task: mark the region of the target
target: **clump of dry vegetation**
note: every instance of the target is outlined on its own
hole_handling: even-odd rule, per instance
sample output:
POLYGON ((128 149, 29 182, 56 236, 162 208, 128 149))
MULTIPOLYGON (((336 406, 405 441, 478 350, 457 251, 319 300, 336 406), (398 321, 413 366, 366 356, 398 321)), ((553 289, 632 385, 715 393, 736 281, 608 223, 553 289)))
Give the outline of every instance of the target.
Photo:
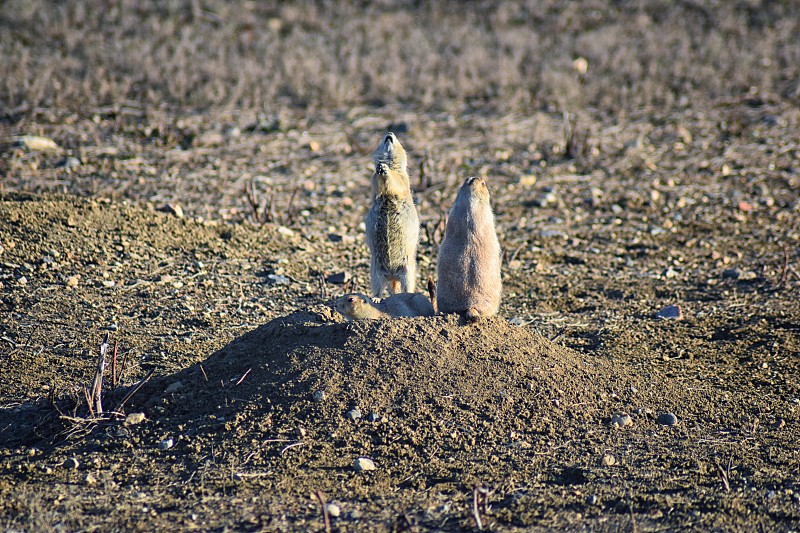
POLYGON ((0 100, 7 103, 6 114, 13 117, 41 106, 76 110, 128 102, 145 107, 209 108, 222 105, 271 110, 278 104, 316 108, 400 102, 427 108, 447 108, 456 103, 523 111, 549 106, 572 112, 587 106, 613 113, 635 109, 685 107, 698 98, 713 98, 747 91, 750 86, 797 102, 800 97, 800 53, 795 40, 800 31, 800 9, 795 2, 609 2, 597 0, 565 4, 548 0, 462 3, 456 2, 359 2, 355 1, 237 2, 187 0, 132 2, 10 0, 5 2, 0 18, 0 49, 5 59, 0 66, 0 100), (574 59, 585 58, 588 69, 574 69, 574 59))

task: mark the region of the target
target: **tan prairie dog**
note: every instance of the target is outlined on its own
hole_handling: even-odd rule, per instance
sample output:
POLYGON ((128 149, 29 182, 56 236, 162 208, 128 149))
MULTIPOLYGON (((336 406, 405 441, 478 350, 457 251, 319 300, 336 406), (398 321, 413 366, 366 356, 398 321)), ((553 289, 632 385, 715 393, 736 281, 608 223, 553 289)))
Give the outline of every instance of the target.
POLYGON ((464 182, 449 213, 444 239, 439 249, 437 268, 438 281, 436 286, 438 310, 444 313, 461 313, 471 320, 494 315, 498 312, 502 292, 500 246, 495 229, 494 218, 490 203, 490 195, 484 179, 471 177, 464 182))
POLYGON ((352 293, 341 297, 336 303, 336 310, 349 320, 378 319, 401 317, 434 316, 435 312, 430 300, 420 293, 399 293, 382 300, 370 298, 362 294, 352 293))
POLYGON ((372 179, 373 197, 372 204, 365 221, 366 233, 366 241, 371 254, 370 269, 370 283, 373 296, 380 297, 387 286, 390 294, 405 292, 413 293, 415 289, 416 271, 416 252, 419 239, 419 220, 410 189, 410 182, 406 167, 407 157, 404 149, 393 133, 388 133, 374 154, 376 168, 372 179))

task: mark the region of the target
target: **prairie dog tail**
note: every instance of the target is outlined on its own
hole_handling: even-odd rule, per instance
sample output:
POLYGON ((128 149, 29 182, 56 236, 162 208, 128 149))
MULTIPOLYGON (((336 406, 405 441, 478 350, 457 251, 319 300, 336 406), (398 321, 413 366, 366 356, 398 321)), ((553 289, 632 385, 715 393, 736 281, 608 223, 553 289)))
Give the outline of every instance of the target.
POLYGON ((438 314, 438 308, 436 296, 436 287, 433 276, 429 275, 427 282, 427 288, 429 296, 435 313, 438 314))

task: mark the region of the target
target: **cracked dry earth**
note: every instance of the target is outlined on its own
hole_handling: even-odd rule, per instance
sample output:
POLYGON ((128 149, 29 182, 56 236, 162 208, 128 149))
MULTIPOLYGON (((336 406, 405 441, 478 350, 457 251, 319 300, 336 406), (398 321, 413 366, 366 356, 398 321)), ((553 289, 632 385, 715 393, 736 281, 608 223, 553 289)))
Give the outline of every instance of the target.
POLYGON ((564 158, 560 117, 543 112, 526 117, 473 114, 462 117, 359 112, 355 116, 283 117, 280 131, 245 133, 252 116, 192 116, 161 140, 143 135, 132 117, 46 123, 40 128, 65 148, 59 153, 27 152, 10 146, 2 155, 6 177, 0 203, 0 398, 0 525, 7 530, 220 530, 323 531, 326 513, 333 531, 449 531, 484 530, 791 531, 800 524, 800 277, 798 273, 800 158, 797 109, 776 103, 744 101, 708 104, 724 122, 697 113, 631 118, 624 128, 587 116, 581 122, 590 133, 582 158, 564 158), (465 174, 485 175, 491 187, 502 247, 505 294, 500 316, 471 326, 448 316, 345 324, 331 307, 336 297, 349 290, 367 291, 368 266, 361 222, 368 206, 370 150, 387 125, 386 115, 409 126, 400 135, 409 152, 421 219, 420 280, 434 271, 443 218, 465 174), (112 411, 138 382, 151 376, 113 416, 90 420, 82 388, 90 386, 104 335, 117 352, 119 383, 106 374, 104 405, 112 411), (656 319, 660 309, 680 305, 681 319, 656 319), (58 167, 63 156, 80 152, 81 166, 58 167), (355 471, 358 458, 371 459, 376 470, 355 471), (253 216, 244 191, 247 184, 260 210, 253 216), (345 285, 325 280, 344 272, 345 285))

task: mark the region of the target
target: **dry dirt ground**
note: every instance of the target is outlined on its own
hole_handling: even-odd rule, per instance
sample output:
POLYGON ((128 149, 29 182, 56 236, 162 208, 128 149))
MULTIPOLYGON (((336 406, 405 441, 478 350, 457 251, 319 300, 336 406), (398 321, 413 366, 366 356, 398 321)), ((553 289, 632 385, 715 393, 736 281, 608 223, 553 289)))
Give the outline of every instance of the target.
MULTIPOLYGON (((160 79, 111 81, 96 102, 80 99, 96 72, 47 70, 62 89, 25 79, 26 68, 56 61, 50 49, 63 40, 71 61, 105 61, 103 40, 86 42, 98 15, 67 2, 48 19, 34 2, 18 2, 0 21, 17 33, 0 37, 7 63, 2 94, 10 103, 0 124, 0 528, 7 531, 172 530, 231 531, 799 531, 800 519, 800 119, 796 31, 800 18, 793 3, 585 3, 585 10, 543 2, 503 2, 498 10, 479 2, 460 15, 407 4, 346 9, 329 25, 329 3, 310 16, 311 4, 243 3, 242 15, 224 3, 176 2, 167 14, 146 2, 118 17, 119 39, 137 40, 137 28, 189 12, 179 51, 205 30, 220 41, 261 20, 293 46, 316 46, 338 58, 343 74, 319 86, 281 70, 283 84, 241 88, 215 102, 215 74, 231 89, 223 67, 261 48, 261 32, 206 63, 222 69, 193 81, 203 104, 178 105, 184 96, 160 79), (499 317, 467 325, 454 316, 345 323, 331 305, 341 293, 368 290, 368 255, 363 236, 371 170, 370 152, 390 127, 407 147, 421 222, 420 284, 434 271, 446 212, 465 176, 482 174, 490 184, 503 254, 504 299, 499 317), (392 78, 347 58, 375 61, 370 47, 329 51, 338 31, 369 32, 420 18, 419 42, 441 45, 428 26, 440 20, 456 40, 484 17, 500 33, 487 50, 506 50, 529 23, 538 29, 536 47, 553 54, 528 73, 509 47, 500 79, 456 67, 451 75, 499 80, 496 94, 461 94, 443 78, 431 93, 392 94, 392 78), (109 340, 101 416, 92 416, 86 398, 104 337, 109 340), (55 150, 31 150, 14 142, 21 135, 45 135, 59 144, 55 150), (697 65, 726 62, 723 50, 742 68, 725 79, 697 65), (670 76, 660 70, 660 41, 680 58, 670 76), (537 77, 537 98, 522 90, 513 75, 537 77), (634 63, 615 64, 630 42, 642 44, 634 63), (284 102, 267 111, 257 106, 259 94, 284 102), (615 54, 592 56, 586 42, 603 44, 615 54), (30 37, 40 23, 50 32, 45 44, 30 37), (658 318, 667 306, 680 306, 681 318, 658 318), (352 95, 336 82, 364 82, 352 95), (683 31, 698 41, 677 47, 683 31), (356 470, 366 458, 376 469, 356 470), (669 85, 678 72, 686 83, 669 85)), ((172 69, 186 65, 140 42, 143 58, 122 54, 119 65, 162 60, 172 69)), ((481 66, 479 50, 450 44, 448 66, 469 56, 481 66)), ((403 59, 424 80, 429 64, 413 51, 403 59)))

